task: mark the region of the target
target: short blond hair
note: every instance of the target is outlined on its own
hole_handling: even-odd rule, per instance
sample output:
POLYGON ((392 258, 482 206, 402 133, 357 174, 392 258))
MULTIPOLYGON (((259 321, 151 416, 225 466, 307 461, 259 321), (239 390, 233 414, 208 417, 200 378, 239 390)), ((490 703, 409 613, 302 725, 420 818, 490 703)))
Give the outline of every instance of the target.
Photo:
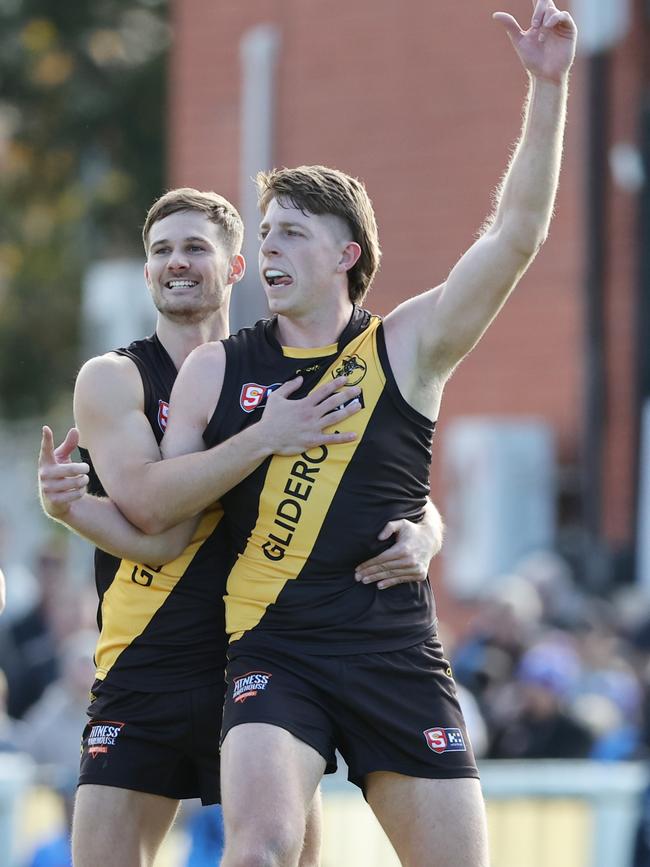
POLYGON ((361 247, 361 254, 357 262, 348 272, 348 288, 350 300, 354 303, 362 302, 379 267, 381 256, 376 220, 372 204, 363 182, 339 170, 316 165, 277 169, 258 173, 256 180, 258 191, 258 202, 261 212, 265 213, 272 199, 283 200, 305 212, 318 215, 330 214, 341 218, 350 229, 353 240, 361 247))
POLYGON ((231 254, 239 253, 242 245, 244 229, 243 222, 236 208, 224 197, 214 192, 201 191, 191 188, 178 188, 169 191, 156 200, 149 210, 143 228, 142 236, 145 250, 148 254, 149 234, 153 224, 172 214, 184 211, 196 211, 203 214, 221 229, 225 241, 231 254))

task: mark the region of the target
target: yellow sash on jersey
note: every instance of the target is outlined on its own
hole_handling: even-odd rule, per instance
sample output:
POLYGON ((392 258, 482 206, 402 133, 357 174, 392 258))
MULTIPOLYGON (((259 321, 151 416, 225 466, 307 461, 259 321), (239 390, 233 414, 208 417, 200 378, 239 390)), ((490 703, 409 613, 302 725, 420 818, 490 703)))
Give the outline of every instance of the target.
POLYGON ((310 555, 326 518, 334 496, 364 434, 368 423, 385 386, 385 376, 377 353, 376 332, 381 320, 373 316, 368 328, 346 345, 324 374, 318 385, 332 380, 345 359, 351 359, 348 383, 362 386, 364 408, 335 427, 340 432, 355 431, 358 438, 350 443, 316 447, 297 457, 274 456, 271 461, 260 497, 258 520, 227 581, 226 610, 226 629, 234 642, 260 622, 268 606, 276 601, 285 584, 299 575, 310 555))

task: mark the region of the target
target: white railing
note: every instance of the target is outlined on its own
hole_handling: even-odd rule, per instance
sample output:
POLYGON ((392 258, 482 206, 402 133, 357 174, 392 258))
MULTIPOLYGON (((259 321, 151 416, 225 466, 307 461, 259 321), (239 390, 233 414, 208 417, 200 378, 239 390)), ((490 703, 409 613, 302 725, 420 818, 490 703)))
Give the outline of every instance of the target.
MULTIPOLYGON (((480 765, 483 790, 487 801, 492 867, 630 867, 632 849, 640 811, 641 795, 648 781, 648 768, 643 763, 616 763, 575 760, 536 760, 532 761, 482 761, 480 765)), ((400 867, 397 858, 358 790, 340 773, 324 780, 323 787, 325 813, 323 867, 400 867)))

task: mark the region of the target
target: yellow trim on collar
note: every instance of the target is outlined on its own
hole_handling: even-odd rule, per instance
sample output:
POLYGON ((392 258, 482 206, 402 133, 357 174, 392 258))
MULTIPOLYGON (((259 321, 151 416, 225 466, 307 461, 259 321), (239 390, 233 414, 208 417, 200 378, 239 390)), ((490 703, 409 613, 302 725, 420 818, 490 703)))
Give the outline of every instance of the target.
POLYGON ((305 348, 282 346, 282 351, 284 356, 294 358, 316 358, 336 354, 338 351, 338 344, 334 343, 323 347, 309 348, 305 348))

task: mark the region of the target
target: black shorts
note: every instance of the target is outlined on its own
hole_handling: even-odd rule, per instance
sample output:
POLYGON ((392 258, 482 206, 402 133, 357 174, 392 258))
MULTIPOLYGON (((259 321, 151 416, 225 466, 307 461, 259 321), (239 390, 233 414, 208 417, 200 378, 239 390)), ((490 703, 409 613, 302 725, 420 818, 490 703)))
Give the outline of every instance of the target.
POLYGON ((285 729, 320 753, 327 763, 326 773, 336 770, 335 749, 339 751, 347 763, 349 780, 362 788, 366 774, 377 771, 387 771, 420 778, 478 778, 477 768, 458 701, 449 663, 444 659, 440 642, 433 638, 404 650, 344 656, 319 656, 279 651, 237 656, 227 666, 227 683, 222 739, 233 726, 249 722, 268 723, 285 729))
POLYGON ((91 721, 85 727, 82 738, 79 784, 105 785, 159 795, 174 799, 200 798, 204 805, 220 802, 219 761, 219 741, 225 684, 221 682, 190 690, 171 693, 149 693, 126 690, 97 680, 92 689, 94 699, 87 710, 91 721))

